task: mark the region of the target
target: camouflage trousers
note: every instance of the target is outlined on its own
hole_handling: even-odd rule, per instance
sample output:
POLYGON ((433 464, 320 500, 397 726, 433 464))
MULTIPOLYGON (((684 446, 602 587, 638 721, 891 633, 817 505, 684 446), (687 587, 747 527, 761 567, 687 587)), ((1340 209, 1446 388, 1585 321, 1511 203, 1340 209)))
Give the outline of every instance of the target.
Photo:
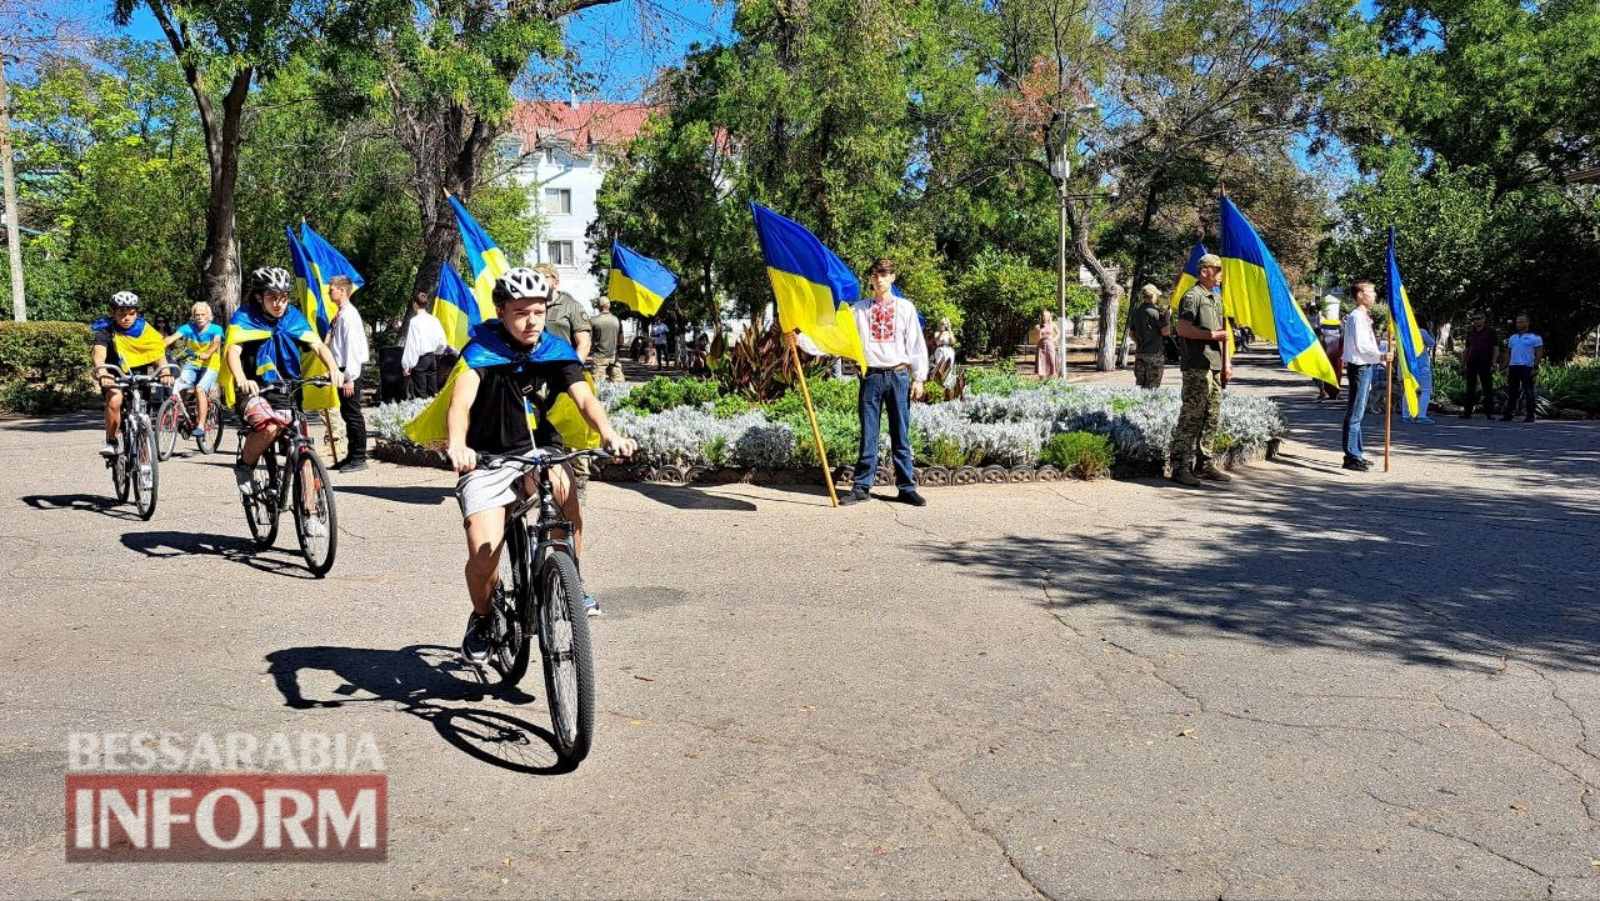
POLYGON ((1133 370, 1137 386, 1141 388, 1160 388, 1163 378, 1165 361, 1164 356, 1136 356, 1133 366, 1133 370))
POLYGON ((1213 461, 1216 436, 1219 430, 1222 393, 1219 373, 1208 369, 1184 369, 1182 373, 1182 405, 1172 441, 1170 453, 1174 469, 1192 465, 1201 470, 1213 461))

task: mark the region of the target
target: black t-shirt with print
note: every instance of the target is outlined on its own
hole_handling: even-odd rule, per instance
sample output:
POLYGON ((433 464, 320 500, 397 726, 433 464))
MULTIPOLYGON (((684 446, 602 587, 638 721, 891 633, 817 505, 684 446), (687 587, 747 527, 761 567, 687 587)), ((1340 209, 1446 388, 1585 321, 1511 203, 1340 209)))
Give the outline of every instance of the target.
POLYGON ((564 447, 560 434, 549 422, 548 409, 572 385, 585 380, 582 364, 575 360, 542 363, 527 362, 503 364, 479 369, 480 385, 470 411, 466 439, 467 446, 480 453, 501 454, 526 454, 535 447, 564 447), (523 398, 531 400, 537 413, 539 427, 530 436, 523 398))

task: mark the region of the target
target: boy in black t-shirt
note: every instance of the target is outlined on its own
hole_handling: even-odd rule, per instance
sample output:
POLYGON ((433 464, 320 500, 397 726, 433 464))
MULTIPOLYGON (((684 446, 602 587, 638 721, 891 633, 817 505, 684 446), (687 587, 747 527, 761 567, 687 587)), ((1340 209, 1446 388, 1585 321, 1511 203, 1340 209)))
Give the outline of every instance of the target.
MULTIPOLYGON (((499 557, 503 546, 507 506, 537 491, 532 476, 512 467, 477 470, 478 454, 527 454, 538 448, 561 449, 562 439, 550 422, 549 410, 563 394, 570 398, 589 425, 599 432, 606 451, 622 458, 633 454, 636 444, 614 432, 603 406, 585 381, 583 367, 573 346, 544 329, 550 286, 543 276, 532 269, 514 268, 496 280, 493 297, 498 318, 475 327, 452 384, 447 416, 447 453, 453 469, 460 475, 457 488, 469 550, 464 574, 473 609, 461 650, 474 663, 488 660, 491 596, 498 580, 499 557), (537 430, 530 428, 527 404, 531 399, 537 414, 537 430)), ((573 551, 582 557, 582 519, 569 464, 549 471, 554 498, 573 527, 573 551)))

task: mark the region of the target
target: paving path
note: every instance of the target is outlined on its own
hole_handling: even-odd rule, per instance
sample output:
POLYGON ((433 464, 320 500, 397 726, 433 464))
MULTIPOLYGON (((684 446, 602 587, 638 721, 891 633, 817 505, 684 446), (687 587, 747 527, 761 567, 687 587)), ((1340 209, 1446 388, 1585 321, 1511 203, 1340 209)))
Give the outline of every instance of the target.
POLYGON ((1398 430, 1394 472, 1354 475, 1338 469, 1338 410, 1283 373, 1246 366, 1237 389, 1277 395, 1294 430, 1280 461, 1254 464, 1229 490, 1186 491, 1155 480, 935 489, 923 511, 882 503, 829 511, 815 492, 596 485, 587 504, 594 537, 585 568, 611 614, 597 625, 602 713, 595 753, 576 773, 552 774, 541 699, 483 697, 452 663, 464 616, 459 523, 445 473, 383 465, 339 481, 341 556, 330 578, 311 581, 289 550, 251 551, 222 459, 187 458, 165 466, 160 511, 146 524, 109 502, 92 419, 0 423, 1 656, 8 682, 0 724, 0 891, 9 896, 254 896, 1265 897, 1600 897, 1600 677, 1596 578, 1600 571, 1600 424, 1441 422, 1398 430), (71 731, 369 732, 381 747, 391 789, 391 853, 386 864, 85 865, 63 862, 63 770, 71 731))

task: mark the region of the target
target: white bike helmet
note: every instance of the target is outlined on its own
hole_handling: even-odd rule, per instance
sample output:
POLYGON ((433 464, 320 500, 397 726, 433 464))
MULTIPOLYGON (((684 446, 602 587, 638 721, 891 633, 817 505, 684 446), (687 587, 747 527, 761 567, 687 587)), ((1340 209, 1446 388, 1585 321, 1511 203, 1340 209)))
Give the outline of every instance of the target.
POLYGON ((276 292, 280 291, 287 292, 291 285, 291 277, 286 270, 276 267, 263 267, 252 271, 250 278, 250 286, 252 293, 276 292))
POLYGON ((137 309, 140 305, 140 298, 134 293, 130 291, 121 291, 113 295, 110 300, 111 307, 118 309, 124 309, 128 308, 137 309))
POLYGON ((548 280, 543 274, 531 268, 517 267, 508 271, 496 279, 493 290, 493 303, 501 305, 517 298, 532 298, 547 299, 551 292, 548 280))

